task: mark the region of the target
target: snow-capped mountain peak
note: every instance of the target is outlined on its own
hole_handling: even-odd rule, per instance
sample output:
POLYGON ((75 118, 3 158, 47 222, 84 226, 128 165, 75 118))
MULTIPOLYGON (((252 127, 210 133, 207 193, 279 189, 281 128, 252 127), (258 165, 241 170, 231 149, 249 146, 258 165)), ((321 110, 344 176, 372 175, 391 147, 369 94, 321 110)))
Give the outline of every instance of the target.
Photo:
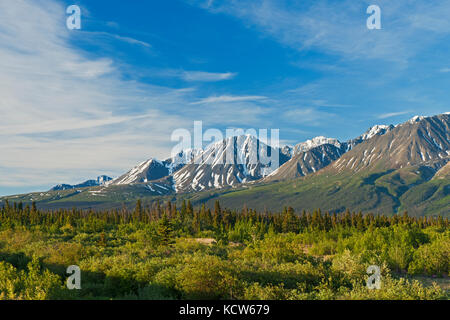
POLYGON ((426 118, 423 116, 419 116, 417 115, 413 117, 407 122, 412 124, 414 124, 412 123, 418 122, 426 118))
POLYGON ((202 152, 202 150, 190 149, 181 151, 172 157, 162 161, 154 158, 151 158, 142 162, 132 169, 123 175, 113 180, 108 184, 115 185, 120 185, 142 183, 160 179, 171 175, 188 163, 192 162, 194 158, 202 152))
POLYGON ((105 175, 101 175, 94 180, 95 179, 88 180, 79 184, 74 185, 66 184, 59 184, 50 189, 53 191, 66 190, 81 188, 90 187, 107 185, 109 181, 113 179, 105 175))
POLYGON ((294 146, 286 145, 282 147, 281 150, 282 153, 290 158, 293 156, 294 148, 294 146))
POLYGON ((396 169, 415 165, 420 166, 425 165, 431 170, 436 170, 443 166, 449 160, 450 150, 449 118, 448 115, 443 114, 431 117, 426 117, 416 116, 409 120, 391 129, 388 134, 383 134, 377 139, 369 139, 343 156, 331 166, 339 171, 348 170, 355 172, 377 167, 377 168, 396 169))
POLYGON ((268 175, 289 159, 279 148, 274 148, 267 145, 254 136, 250 135, 237 136, 229 137, 221 141, 215 142, 211 144, 200 154, 194 158, 193 162, 188 164, 173 175, 177 191, 198 191, 212 187, 219 188, 226 186, 232 186, 241 183, 257 180, 268 175))
POLYGON ((373 126, 360 137, 364 140, 367 140, 375 136, 376 135, 381 135, 392 129, 392 126, 388 125, 377 125, 373 126))
POLYGON ((111 180, 113 179, 105 175, 100 175, 102 176, 98 176, 96 180, 99 186, 100 185, 106 185, 109 181, 113 181, 111 180))
POLYGON ((304 152, 322 145, 326 144, 330 144, 335 146, 339 149, 341 147, 341 143, 337 139, 333 138, 329 138, 322 136, 318 136, 311 139, 301 143, 297 144, 294 148, 294 154, 297 154, 301 152, 304 152))
POLYGON ((319 136, 293 146, 278 147, 270 146, 253 135, 244 135, 229 137, 212 143, 203 149, 186 149, 163 161, 153 158, 142 162, 123 175, 113 180, 105 175, 75 186, 69 185, 57 185, 53 190, 62 190, 88 186, 141 184, 155 194, 166 194, 172 192, 184 192, 199 191, 211 188, 221 188, 268 178, 264 181, 289 179, 314 173, 330 165, 340 170, 347 166, 353 170, 358 170, 377 163, 378 159, 384 158, 383 163, 390 163, 395 158, 395 166, 406 166, 415 163, 430 163, 437 168, 446 162, 450 153, 448 145, 450 141, 448 129, 449 112, 432 117, 417 116, 399 125, 375 125, 357 138, 344 142, 331 138, 319 136), (350 156, 344 156, 359 144, 358 151, 361 155, 359 164, 350 156), (410 143, 411 135, 415 137, 414 143, 410 143), (380 145, 384 143, 385 148, 381 150, 380 145), (390 132, 395 129, 395 136, 390 132), (405 137, 399 137, 400 132, 405 137), (278 155, 278 159, 272 155, 278 155))
POLYGON ((142 162, 123 175, 111 181, 110 185, 120 185, 138 183, 159 179, 169 174, 169 171, 165 164, 161 161, 153 158, 151 158, 142 162))
POLYGON ((164 161, 165 164, 169 171, 169 174, 172 174, 183 167, 186 164, 191 163, 194 159, 196 157, 201 154, 204 150, 192 149, 186 149, 181 151, 169 158, 165 160, 164 161))

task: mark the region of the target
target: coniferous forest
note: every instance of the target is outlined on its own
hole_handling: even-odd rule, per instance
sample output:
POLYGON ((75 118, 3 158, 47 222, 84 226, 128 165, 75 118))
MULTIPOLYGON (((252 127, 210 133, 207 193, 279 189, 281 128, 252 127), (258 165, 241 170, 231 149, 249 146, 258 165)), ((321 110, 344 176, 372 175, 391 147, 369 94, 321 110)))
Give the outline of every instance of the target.
POLYGON ((337 214, 315 210, 311 212, 296 212, 289 207, 277 212, 258 212, 244 206, 241 210, 228 210, 216 202, 214 208, 193 207, 191 203, 142 203, 138 201, 134 209, 96 211, 79 209, 46 211, 37 209, 35 204, 25 206, 21 203, 5 203, 0 209, 0 299, 264 299, 449 299, 450 224, 448 218, 436 217, 412 217, 407 214, 390 216, 348 211, 337 214), (66 268, 71 265, 79 266, 81 273, 81 289, 68 290, 66 268), (381 273, 381 289, 369 289, 366 284, 369 265, 379 266, 381 273))

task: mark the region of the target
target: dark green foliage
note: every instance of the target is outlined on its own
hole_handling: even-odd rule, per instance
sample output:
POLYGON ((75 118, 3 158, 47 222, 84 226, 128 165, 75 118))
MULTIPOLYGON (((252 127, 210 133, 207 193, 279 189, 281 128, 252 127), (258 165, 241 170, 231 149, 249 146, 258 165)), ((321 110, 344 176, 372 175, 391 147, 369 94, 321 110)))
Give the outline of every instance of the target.
POLYGON ((164 213, 160 221, 158 226, 157 233, 159 240, 159 244, 163 246, 166 246, 174 242, 173 237, 173 231, 172 222, 168 219, 167 214, 164 213))
POLYGON ((240 211, 226 209, 216 202, 212 211, 204 205, 195 209, 190 202, 172 203, 147 203, 138 200, 133 211, 126 208, 104 211, 65 209, 46 212, 35 207, 5 202, 0 211, 0 299, 269 299, 448 299, 448 293, 435 286, 427 287, 405 278, 422 276, 445 282, 449 273, 450 239, 449 220, 441 217, 411 218, 406 212, 392 217, 346 211, 339 214, 314 210, 297 214, 292 207, 286 207, 280 212, 258 212, 245 206, 240 211), (365 288, 366 268, 372 264, 381 266, 384 279, 382 290, 374 292, 365 288), (82 273, 82 290, 71 290, 65 288, 66 268, 74 264, 80 266, 82 273))

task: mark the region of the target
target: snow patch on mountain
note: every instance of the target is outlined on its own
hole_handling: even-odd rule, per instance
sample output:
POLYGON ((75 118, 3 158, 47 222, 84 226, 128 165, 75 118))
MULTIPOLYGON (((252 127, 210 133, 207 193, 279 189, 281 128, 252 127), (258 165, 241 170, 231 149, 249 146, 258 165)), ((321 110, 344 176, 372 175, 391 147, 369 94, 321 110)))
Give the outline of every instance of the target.
POLYGON ((107 183, 113 179, 105 175, 101 175, 94 180, 95 179, 88 180, 82 183, 74 185, 66 184, 59 184, 50 189, 52 190, 50 191, 55 191, 68 190, 72 189, 90 187, 99 186, 103 186, 109 184, 107 183))
POLYGON ((250 135, 237 136, 229 137, 221 141, 215 142, 206 147, 193 161, 178 171, 173 176, 177 190, 185 191, 199 191, 209 187, 221 188, 227 186, 258 180, 268 175, 278 168, 281 164, 285 163, 289 158, 280 148, 273 148, 267 145, 254 136, 250 135), (275 162, 278 154, 278 161, 279 165, 275 162))
POLYGON ((120 185, 136 183, 141 182, 147 182, 148 178, 146 173, 152 168, 160 167, 165 168, 164 164, 160 161, 156 159, 151 158, 143 162, 142 162, 132 169, 127 173, 113 180, 110 184, 113 185, 120 185))
POLYGON ((386 125, 376 125, 372 127, 369 130, 361 136, 363 140, 366 140, 371 138, 375 136, 376 135, 384 134, 385 132, 389 130, 390 126, 386 125))
POLYGON ((164 161, 165 164, 169 171, 169 175, 173 174, 173 173, 181 168, 186 164, 191 162, 195 159, 194 158, 201 154, 204 150, 194 149, 187 149, 181 151, 175 155, 165 160, 164 161))
POLYGON ((151 158, 141 163, 125 174, 115 179, 108 184, 112 185, 124 185, 129 184, 144 183, 170 176, 188 163, 192 162, 194 158, 202 152, 201 150, 191 149, 181 151, 172 157, 162 161, 154 158, 151 158))
POLYGON ((413 124, 422 120, 426 118, 427 117, 421 116, 415 115, 417 116, 412 117, 408 122, 408 123, 413 124))
POLYGON ((294 147, 294 155, 298 154, 298 153, 307 151, 322 145, 326 144, 330 144, 336 146, 337 148, 341 148, 341 142, 338 140, 334 138, 328 138, 323 136, 319 136, 298 144, 294 147))

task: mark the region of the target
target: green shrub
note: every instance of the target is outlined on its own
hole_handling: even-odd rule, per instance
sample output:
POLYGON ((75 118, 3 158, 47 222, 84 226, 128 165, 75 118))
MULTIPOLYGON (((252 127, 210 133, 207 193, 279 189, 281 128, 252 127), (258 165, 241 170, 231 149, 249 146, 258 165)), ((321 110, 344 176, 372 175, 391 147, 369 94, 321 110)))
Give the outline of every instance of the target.
POLYGON ((28 264, 27 269, 18 271, 15 267, 10 264, 4 262, 0 262, 0 299, 11 299, 42 300, 55 298, 58 292, 63 288, 61 280, 58 275, 54 274, 47 270, 41 270, 40 262, 37 258, 33 258, 33 260, 28 264))
POLYGON ((184 262, 184 267, 176 276, 176 286, 186 299, 213 299, 230 298, 234 296, 234 291, 237 286, 237 280, 233 275, 232 269, 228 263, 215 256, 196 254, 186 258, 184 262))
POLYGON ((443 238, 435 241, 429 244, 426 244, 420 247, 414 252, 413 256, 413 260, 410 265, 408 271, 411 274, 419 274, 436 275, 441 276, 445 274, 448 275, 450 274, 450 243, 447 239, 443 238))

